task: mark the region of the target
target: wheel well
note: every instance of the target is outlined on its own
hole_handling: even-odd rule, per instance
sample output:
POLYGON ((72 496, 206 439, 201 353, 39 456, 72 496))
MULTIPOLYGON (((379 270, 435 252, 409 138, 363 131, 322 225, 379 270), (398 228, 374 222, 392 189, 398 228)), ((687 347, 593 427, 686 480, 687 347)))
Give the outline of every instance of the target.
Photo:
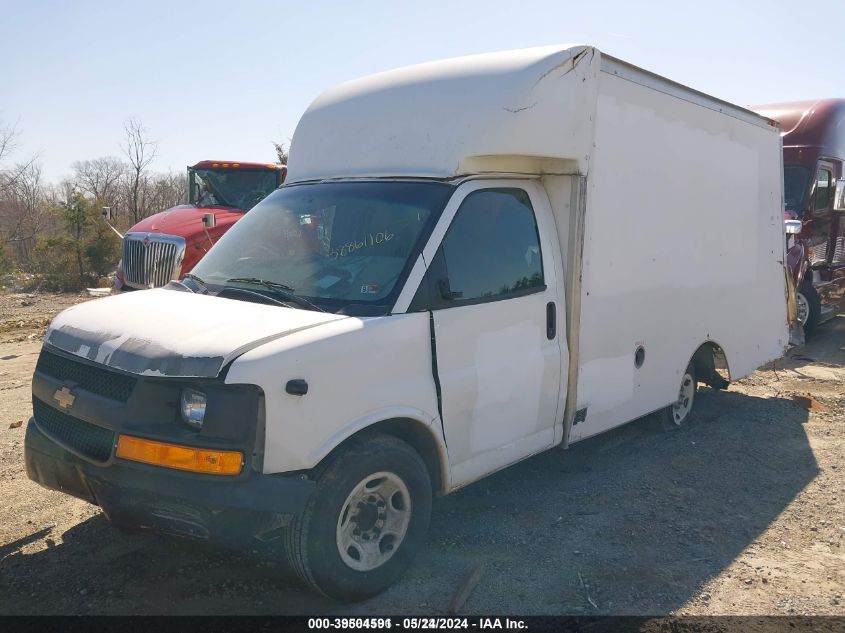
POLYGON ((715 389, 726 389, 730 382, 730 372, 726 356, 722 347, 711 340, 702 344, 695 352, 690 361, 694 366, 699 381, 703 382, 715 389))
POLYGON ((396 418, 378 422, 355 433, 332 450, 314 469, 317 473, 342 450, 351 443, 363 440, 368 436, 379 433, 392 436, 409 444, 420 456, 425 464, 431 479, 432 489, 436 494, 445 492, 445 483, 443 475, 442 462, 438 445, 431 432, 423 423, 412 419, 404 418, 396 418))

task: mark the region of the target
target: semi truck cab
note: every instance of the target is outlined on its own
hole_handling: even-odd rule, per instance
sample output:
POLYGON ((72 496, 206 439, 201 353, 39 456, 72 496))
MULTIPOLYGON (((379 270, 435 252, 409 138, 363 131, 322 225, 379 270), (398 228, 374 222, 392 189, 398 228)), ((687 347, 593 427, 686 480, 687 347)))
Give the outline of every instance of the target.
POLYGON ((283 183, 287 172, 286 166, 273 163, 252 163, 205 160, 187 168, 188 202, 148 217, 130 228, 124 236, 122 257, 114 282, 115 289, 122 290, 142 289, 163 286, 173 279, 178 279, 188 272, 216 241, 250 209, 283 183), (209 214, 215 216, 211 226, 206 226, 203 218, 209 214))
POLYGON ((836 197, 837 182, 844 177, 843 164, 845 160, 845 99, 814 100, 753 106, 752 110, 780 122, 782 128, 785 219, 801 221, 800 233, 788 237, 787 259, 797 292, 798 317, 808 335, 821 322, 845 307, 845 213, 836 197))

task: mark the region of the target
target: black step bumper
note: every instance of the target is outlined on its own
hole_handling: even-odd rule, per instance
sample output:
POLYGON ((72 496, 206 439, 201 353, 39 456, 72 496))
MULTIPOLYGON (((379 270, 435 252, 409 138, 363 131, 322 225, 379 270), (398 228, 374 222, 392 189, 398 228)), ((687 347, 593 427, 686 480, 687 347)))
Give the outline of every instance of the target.
POLYGON ((315 486, 314 482, 305 478, 276 474, 266 475, 253 472, 234 481, 211 475, 199 475, 113 459, 103 465, 96 465, 77 456, 46 435, 31 418, 25 435, 25 462, 28 477, 43 486, 80 498, 100 506, 111 522, 127 528, 145 528, 192 537, 242 545, 250 538, 270 539, 294 516, 301 513, 315 486))

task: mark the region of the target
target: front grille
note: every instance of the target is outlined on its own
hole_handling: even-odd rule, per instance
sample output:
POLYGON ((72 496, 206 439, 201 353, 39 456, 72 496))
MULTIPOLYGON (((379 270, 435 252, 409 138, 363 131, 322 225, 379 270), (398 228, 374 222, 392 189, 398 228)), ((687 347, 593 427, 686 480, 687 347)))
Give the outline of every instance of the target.
POLYGON ((110 457, 114 441, 114 432, 104 428, 88 423, 55 409, 38 399, 33 398, 33 416, 37 425, 46 433, 69 448, 95 461, 106 462, 110 457))
POLYGON ((159 234, 127 233, 124 240, 122 266, 124 279, 128 285, 138 288, 160 287, 166 285, 179 271, 184 256, 185 246, 185 240, 181 237, 159 234))
POLYGON ((845 263, 845 238, 841 237, 837 237, 835 245, 835 249, 832 264, 840 264, 845 263))
POLYGON ((827 260, 827 241, 819 244, 813 245, 810 248, 809 256, 810 264, 813 265, 824 264, 827 260))
POLYGON ((95 394, 117 401, 126 402, 135 386, 138 379, 131 376, 66 358, 43 349, 36 364, 36 371, 60 381, 73 383, 80 388, 95 394))

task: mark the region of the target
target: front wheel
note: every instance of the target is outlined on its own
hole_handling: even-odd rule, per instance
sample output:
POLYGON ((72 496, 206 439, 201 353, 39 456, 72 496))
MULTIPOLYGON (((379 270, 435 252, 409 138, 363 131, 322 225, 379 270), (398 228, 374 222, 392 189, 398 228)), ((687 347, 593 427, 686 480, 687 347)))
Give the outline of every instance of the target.
POLYGON ((821 304, 819 295, 813 286, 810 280, 805 279, 799 288, 796 296, 798 319, 804 329, 805 335, 809 335, 815 328, 818 324, 821 310, 821 304))
POLYGON ((662 428, 668 431, 676 429, 689 422, 692 417, 697 391, 698 380, 694 365, 690 363, 687 367, 681 379, 677 400, 660 411, 659 416, 662 428))
POLYGON ((393 584, 410 565, 418 549, 425 541, 431 512, 432 490, 428 470, 417 452, 406 443, 391 436, 375 435, 350 446, 337 455, 319 475, 316 488, 302 515, 296 518, 288 529, 286 551, 296 573, 304 582, 331 598, 347 602, 363 600, 383 591, 393 584))

